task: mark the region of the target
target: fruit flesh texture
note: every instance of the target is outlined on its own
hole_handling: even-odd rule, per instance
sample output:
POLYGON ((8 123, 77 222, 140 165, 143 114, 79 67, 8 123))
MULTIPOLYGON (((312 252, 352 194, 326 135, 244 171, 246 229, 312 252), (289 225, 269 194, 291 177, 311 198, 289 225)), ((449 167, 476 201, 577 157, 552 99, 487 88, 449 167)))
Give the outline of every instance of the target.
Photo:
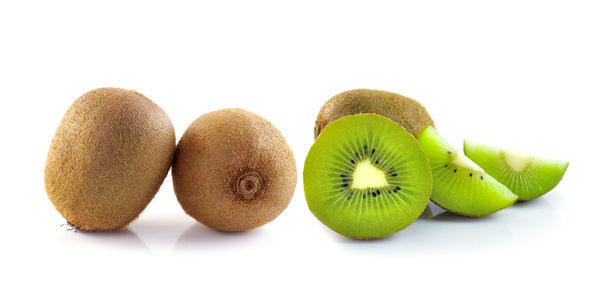
POLYGON ((256 114, 240 109, 225 109, 208 113, 197 118, 186 130, 179 142, 172 172, 175 192, 178 200, 185 212, 203 224, 217 230, 233 232, 252 229, 272 221, 286 208, 292 197, 297 179, 295 162, 292 151, 282 135, 271 123, 256 114))
POLYGON ((65 114, 56 132, 49 151, 44 172, 45 187, 49 198, 64 218, 72 225, 80 230, 93 231, 108 231, 120 229, 137 217, 155 195, 167 174, 170 167, 175 148, 175 132, 170 120, 163 110, 142 95, 134 91, 110 88, 102 88, 88 92, 76 100, 65 114))
POLYGON ((478 217, 495 212, 511 205, 516 201, 517 197, 506 187, 487 174, 484 170, 464 155, 453 148, 431 127, 426 127, 419 136, 419 140, 430 162, 432 171, 434 184, 431 200, 443 208, 462 215, 478 217))
POLYGON ((466 155, 486 170, 489 174, 508 187, 515 194, 519 196, 519 200, 530 200, 538 197, 550 191, 560 182, 566 171, 569 163, 561 161, 537 157, 531 155, 513 152, 495 147, 473 142, 464 141, 464 151, 466 155))
POLYGON ((305 163, 303 176, 306 200, 310 209, 318 219, 333 230, 345 236, 360 239, 371 239, 387 236, 408 226, 422 213, 426 206, 431 193, 432 181, 429 165, 424 153, 415 138, 391 120, 375 114, 360 114, 340 119, 328 126, 310 149, 305 163))
POLYGON ((339 119, 350 115, 371 113, 380 115, 390 119, 397 123, 414 136, 418 136, 422 129, 428 126, 434 126, 434 122, 424 107, 420 103, 415 100, 395 93, 384 91, 368 89, 356 89, 341 93, 329 99, 322 107, 317 118, 314 130, 314 134, 315 140, 319 135, 323 129, 331 123, 339 119))

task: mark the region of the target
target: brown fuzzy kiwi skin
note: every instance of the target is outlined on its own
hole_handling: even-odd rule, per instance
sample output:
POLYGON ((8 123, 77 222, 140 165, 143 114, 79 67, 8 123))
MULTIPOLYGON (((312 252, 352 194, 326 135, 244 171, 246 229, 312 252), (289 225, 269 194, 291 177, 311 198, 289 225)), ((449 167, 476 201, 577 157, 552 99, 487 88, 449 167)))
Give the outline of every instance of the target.
POLYGON ((384 91, 368 89, 356 89, 343 92, 329 99, 322 107, 316 120, 314 131, 314 136, 315 140, 326 126, 335 121, 346 116, 364 113, 374 113, 389 118, 403 127, 416 138, 424 128, 428 126, 435 127, 432 118, 421 104, 415 100, 395 93, 384 91))
POLYGON ((44 171, 45 187, 48 197, 62 216, 78 230, 91 231, 108 231, 119 230, 127 225, 139 215, 157 193, 169 170, 175 151, 175 132, 170 119, 162 109, 138 92, 115 88, 99 88, 86 93, 75 101, 65 114, 55 134, 50 147, 44 171))
POLYGON ((240 109, 223 109, 200 116, 188 127, 178 143, 172 171, 174 189, 178 200, 185 212, 201 223, 216 230, 231 232, 250 230, 272 221, 288 206, 296 186, 297 177, 295 160, 291 149, 282 135, 271 123, 256 114, 240 109))

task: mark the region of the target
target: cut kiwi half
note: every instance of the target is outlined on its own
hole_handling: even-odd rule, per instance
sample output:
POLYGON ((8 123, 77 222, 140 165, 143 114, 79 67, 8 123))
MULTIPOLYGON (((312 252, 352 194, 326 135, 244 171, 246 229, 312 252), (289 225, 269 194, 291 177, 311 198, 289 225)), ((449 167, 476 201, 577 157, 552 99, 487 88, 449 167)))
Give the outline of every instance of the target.
POLYGON ((431 200, 446 210, 462 215, 476 217, 487 215, 512 205, 518 198, 505 186, 486 173, 482 168, 447 143, 439 134, 435 128, 429 126, 422 131, 418 139, 429 160, 433 176, 433 189, 431 200))
POLYGON ((428 161, 421 147, 413 136, 392 120, 375 114, 358 114, 339 119, 325 128, 311 148, 305 162, 303 175, 305 195, 310 210, 320 221, 336 232, 348 237, 360 239, 371 239, 385 237, 406 227, 416 220, 426 207, 432 190, 432 177, 428 161))
POLYGON ((464 141, 464 150, 465 154, 492 176, 507 187, 522 200, 530 200, 541 196, 553 189, 561 180, 565 173, 569 164, 568 162, 548 159, 506 150, 495 147, 468 141, 464 141))

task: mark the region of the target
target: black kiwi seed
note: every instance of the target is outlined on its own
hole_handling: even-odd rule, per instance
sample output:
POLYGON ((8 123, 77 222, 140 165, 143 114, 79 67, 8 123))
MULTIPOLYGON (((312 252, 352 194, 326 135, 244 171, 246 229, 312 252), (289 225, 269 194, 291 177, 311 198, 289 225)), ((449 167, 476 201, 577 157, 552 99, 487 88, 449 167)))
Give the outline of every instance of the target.
POLYGON ((483 180, 483 176, 480 176, 480 179, 483 180))
POLYGON ((355 157, 358 158, 359 156, 359 154, 357 153, 355 153, 355 157))
POLYGON ((372 196, 375 197, 376 197, 376 193, 374 192, 372 192, 372 196))
POLYGON ((349 185, 346 183, 341 186, 346 187, 349 185))
POLYGON ((344 174, 341 174, 340 177, 348 177, 344 174))
POLYGON ((363 194, 363 199, 366 198, 366 194, 363 194))
POLYGON ((457 171, 457 169, 453 169, 455 170, 452 172, 456 173, 457 171))
POLYGON ((355 161, 352 159, 349 161, 353 164, 355 164, 355 161))
POLYGON ((380 194, 380 190, 378 190, 376 191, 379 196, 380 194))
POLYGON ((396 187, 397 190, 401 190, 401 188, 397 186, 396 187))
POLYGON ((376 160, 375 164, 377 165, 379 162, 379 160, 376 160))
POLYGON ((397 176, 397 173, 395 173, 390 176, 394 176, 393 177, 397 176))
POLYGON ((472 173, 470 173, 469 176, 472 177, 472 173))
POLYGON ((371 154, 372 156, 375 152, 375 149, 372 149, 371 154))

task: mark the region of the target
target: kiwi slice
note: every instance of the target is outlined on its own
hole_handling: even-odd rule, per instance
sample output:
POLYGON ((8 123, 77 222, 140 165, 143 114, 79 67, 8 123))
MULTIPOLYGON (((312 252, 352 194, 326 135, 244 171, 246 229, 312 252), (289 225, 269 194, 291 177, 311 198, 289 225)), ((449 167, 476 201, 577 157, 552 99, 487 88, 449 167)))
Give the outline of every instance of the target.
POLYGON ((479 217, 492 213, 512 205, 518 198, 505 186, 486 173, 482 168, 452 147, 440 136, 434 127, 426 127, 421 133, 418 139, 429 160, 433 176, 433 189, 431 200, 443 208, 455 213, 467 216, 479 217))
POLYGON ((558 184, 566 172, 569 163, 561 161, 542 158, 506 150, 495 147, 473 142, 464 141, 464 150, 465 154, 492 176, 507 187, 522 200, 529 200, 534 199, 548 192, 558 184))
POLYGON ((318 219, 333 230, 345 236, 360 239, 373 239, 387 236, 406 227, 416 220, 426 207, 432 190, 432 176, 426 156, 415 138, 400 126, 391 120, 375 114, 359 114, 337 120, 325 128, 311 148, 305 162, 303 175, 305 195, 309 208, 318 219))

